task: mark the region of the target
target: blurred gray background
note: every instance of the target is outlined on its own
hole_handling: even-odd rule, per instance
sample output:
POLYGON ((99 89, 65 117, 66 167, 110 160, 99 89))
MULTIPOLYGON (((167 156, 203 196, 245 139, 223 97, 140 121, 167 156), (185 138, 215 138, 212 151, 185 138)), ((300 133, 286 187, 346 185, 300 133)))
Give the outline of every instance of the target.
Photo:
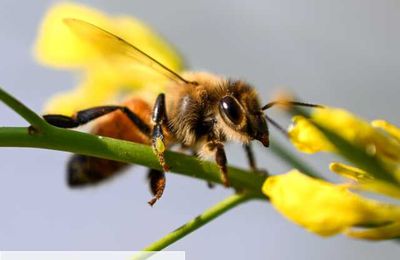
MULTIPOLYGON (((368 119, 383 118, 399 125, 400 39, 400 2, 385 0, 307 0, 221 1, 217 0, 197 1, 105 1, 79 1, 113 14, 129 14, 141 18, 159 31, 180 49, 194 69, 204 69, 218 73, 246 79, 256 85, 265 103, 277 89, 283 87, 293 91, 304 100, 346 108, 368 119)), ((138 250, 158 239, 220 200, 232 193, 220 187, 210 191, 204 182, 170 174, 165 194, 153 209, 146 204, 150 196, 145 181, 145 169, 137 166, 113 181, 93 189, 69 190, 65 183, 65 161, 69 155, 61 152, 29 149, 1 148, 0 153, 0 250, 138 250)), ((185 250, 189 259, 399 259, 400 245, 393 242, 373 243, 351 240, 341 236, 325 239, 313 235, 287 221, 267 203, 251 202, 233 210, 168 248, 170 250, 185 250)), ((38 112, 50 95, 76 85, 76 78, 71 74, 42 67, 33 61, 31 51, 38 24, 46 10, 54 1, 22 1, 0 0, 0 85, 38 112)), ((269 151, 258 146, 257 153, 259 164, 274 173, 282 173, 290 169, 269 151)), ((0 104, 1 126, 22 126, 27 124, 5 106, 0 104)), ((229 145, 228 158, 236 166, 247 167, 240 145, 229 145)), ((304 158, 327 174, 330 157, 326 155, 312 155, 304 158)), ((282 113, 271 111, 271 116, 287 126, 289 120, 282 113)))

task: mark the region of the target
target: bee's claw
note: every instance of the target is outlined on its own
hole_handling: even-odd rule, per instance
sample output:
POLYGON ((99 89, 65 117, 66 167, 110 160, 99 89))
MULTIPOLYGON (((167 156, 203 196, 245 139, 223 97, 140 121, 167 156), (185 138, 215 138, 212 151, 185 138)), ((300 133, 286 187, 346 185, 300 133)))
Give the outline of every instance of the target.
POLYGON ((158 199, 154 197, 154 198, 149 201, 148 202, 148 203, 152 208, 153 206, 156 202, 158 199))
POLYGON ((168 172, 170 169, 170 167, 168 165, 164 163, 163 166, 162 164, 163 170, 164 172, 168 172))

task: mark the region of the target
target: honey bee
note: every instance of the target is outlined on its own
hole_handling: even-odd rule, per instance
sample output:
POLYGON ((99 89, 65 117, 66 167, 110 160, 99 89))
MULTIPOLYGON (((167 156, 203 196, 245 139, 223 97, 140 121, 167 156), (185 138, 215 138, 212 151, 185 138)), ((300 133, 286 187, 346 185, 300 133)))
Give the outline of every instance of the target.
MULTIPOLYGON (((269 131, 267 121, 274 122, 263 112, 280 102, 272 102, 262 106, 256 91, 250 84, 240 80, 232 80, 214 74, 203 72, 186 72, 179 74, 164 65, 129 42, 93 24, 78 19, 68 18, 63 21, 78 37, 96 47, 101 51, 107 49, 107 53, 129 59, 133 63, 140 63, 169 78, 165 93, 160 93, 154 100, 154 105, 139 97, 133 97, 118 105, 98 106, 76 112, 72 117, 58 114, 49 114, 43 116, 46 121, 55 126, 65 128, 75 128, 96 119, 96 123, 91 130, 93 134, 110 137, 151 145, 164 171, 150 170, 149 174, 150 186, 154 196, 148 203, 152 206, 162 195, 166 185, 165 174, 169 169, 164 157, 164 151, 177 143, 200 157, 212 156, 220 170, 222 183, 229 187, 229 177, 227 169, 227 159, 223 145, 228 141, 237 141, 244 144, 249 163, 251 169, 257 170, 251 146, 252 140, 257 140, 267 147, 269 146, 269 131)), ((68 184, 73 187, 99 183, 113 176, 128 165, 124 163, 81 155, 73 155, 68 164, 68 184)), ((291 101, 291 105, 309 106, 313 107, 317 105, 291 101)))

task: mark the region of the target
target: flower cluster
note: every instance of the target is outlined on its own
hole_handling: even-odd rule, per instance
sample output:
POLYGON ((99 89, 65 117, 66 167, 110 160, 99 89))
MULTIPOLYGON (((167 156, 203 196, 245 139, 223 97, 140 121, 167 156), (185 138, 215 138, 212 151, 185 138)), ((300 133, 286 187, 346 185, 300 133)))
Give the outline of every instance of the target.
POLYGON ((309 119, 303 116, 293 117, 294 124, 289 130, 289 135, 293 144, 301 151, 308 153, 329 152, 340 154, 340 150, 325 135, 321 127, 334 133, 357 149, 362 151, 372 159, 377 160, 390 175, 382 178, 363 164, 356 167, 336 162, 329 165, 332 171, 346 178, 349 182, 342 184, 334 184, 321 180, 314 179, 294 170, 286 174, 275 176, 268 179, 263 186, 263 191, 270 199, 275 208, 289 219, 310 231, 323 236, 328 236, 343 232, 350 237, 368 239, 387 239, 400 237, 400 206, 365 198, 353 192, 355 190, 373 192, 400 199, 400 129, 389 123, 381 120, 374 121, 370 124, 363 120, 342 109, 325 108, 315 110, 309 119))

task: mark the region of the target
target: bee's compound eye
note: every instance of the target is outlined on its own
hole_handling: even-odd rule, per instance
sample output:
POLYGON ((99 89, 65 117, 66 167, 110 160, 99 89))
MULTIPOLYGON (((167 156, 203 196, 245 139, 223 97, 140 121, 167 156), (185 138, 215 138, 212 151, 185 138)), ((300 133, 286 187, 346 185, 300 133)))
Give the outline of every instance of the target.
POLYGON ((241 108, 239 104, 236 100, 236 99, 230 96, 226 96, 220 100, 220 109, 221 113, 225 115, 233 124, 239 124, 242 122, 243 118, 243 113, 241 108))

